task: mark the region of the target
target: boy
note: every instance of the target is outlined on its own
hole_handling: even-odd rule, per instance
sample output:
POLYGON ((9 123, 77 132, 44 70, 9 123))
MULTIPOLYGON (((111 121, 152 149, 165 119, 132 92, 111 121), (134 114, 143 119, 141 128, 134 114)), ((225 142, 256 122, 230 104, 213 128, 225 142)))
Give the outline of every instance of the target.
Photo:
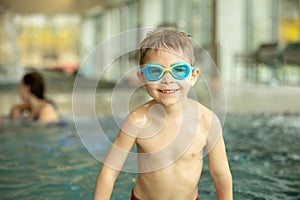
POLYGON ((216 190, 218 199, 232 200, 232 179, 227 159, 220 122, 212 112, 199 103, 189 98, 188 93, 191 87, 196 83, 200 70, 194 67, 194 55, 193 48, 188 36, 184 33, 171 29, 166 28, 157 30, 147 35, 140 45, 140 64, 141 68, 137 75, 142 83, 143 87, 153 99, 131 112, 125 121, 106 158, 97 180, 94 199, 99 200, 110 199, 115 181, 132 147, 137 143, 139 174, 132 192, 131 200, 191 200, 198 199, 198 186, 203 164, 204 148, 208 151, 209 168, 216 190))

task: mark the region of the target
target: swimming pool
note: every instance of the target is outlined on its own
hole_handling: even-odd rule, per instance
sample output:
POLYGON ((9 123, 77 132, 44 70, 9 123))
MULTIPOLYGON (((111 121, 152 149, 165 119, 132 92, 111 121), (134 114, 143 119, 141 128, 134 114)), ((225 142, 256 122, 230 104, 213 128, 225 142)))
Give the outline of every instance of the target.
MULTIPOLYGON (((0 195, 2 200, 17 199, 31 200, 36 199, 92 199, 95 182, 101 164, 91 156, 82 144, 76 132, 76 128, 70 117, 65 117, 65 123, 46 125, 41 125, 30 123, 11 122, 5 119, 0 126, 0 195)), ((300 114, 283 113, 285 114, 227 114, 224 129, 224 136, 227 146, 228 155, 234 182, 234 199, 252 199, 259 200, 268 199, 272 200, 281 199, 300 199, 300 150, 298 143, 300 136, 300 114)), ((112 199, 128 199, 137 174, 123 173, 118 177, 112 199)), ((205 165, 199 186, 199 197, 204 200, 215 199, 214 188, 206 165, 205 165)), ((100 116, 99 120, 111 134, 112 139, 117 132, 117 128, 113 123, 112 116, 100 116)))

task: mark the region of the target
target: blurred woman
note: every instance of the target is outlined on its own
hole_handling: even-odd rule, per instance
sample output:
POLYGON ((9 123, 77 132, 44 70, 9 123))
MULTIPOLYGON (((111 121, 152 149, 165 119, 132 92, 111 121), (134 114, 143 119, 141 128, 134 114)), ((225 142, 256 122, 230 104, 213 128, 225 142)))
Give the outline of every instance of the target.
POLYGON ((23 102, 22 104, 16 105, 12 108, 10 113, 10 117, 14 119, 22 118, 26 118, 32 120, 40 122, 54 122, 59 120, 59 116, 55 107, 53 103, 46 99, 44 95, 45 89, 45 83, 42 75, 36 72, 32 72, 25 75, 20 83, 19 88, 19 92, 21 99, 22 97, 23 102))

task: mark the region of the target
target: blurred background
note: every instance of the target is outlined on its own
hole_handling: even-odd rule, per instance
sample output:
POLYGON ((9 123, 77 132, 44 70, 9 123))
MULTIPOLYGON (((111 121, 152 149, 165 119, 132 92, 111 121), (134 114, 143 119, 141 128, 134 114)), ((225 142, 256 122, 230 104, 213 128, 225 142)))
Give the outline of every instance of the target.
MULTIPOLYGON (((228 111, 286 111, 300 111, 298 100, 300 79, 300 22, 300 0, 230 0, 226 1, 208 0, 118 0, 111 1, 105 0, 57 0, 42 2, 38 0, 0 0, 0 82, 1 88, 0 113, 5 114, 9 112, 9 104, 19 101, 15 88, 24 73, 31 70, 38 70, 45 74, 48 83, 48 95, 56 101, 60 110, 64 112, 71 112, 70 94, 75 76, 82 61, 95 46, 116 34, 130 29, 146 27, 172 26, 188 33, 207 50, 219 69, 224 84, 227 97, 226 106, 228 111), (62 80, 64 84, 57 85, 62 80)), ((118 66, 106 73, 101 79, 109 86, 113 85, 121 74, 131 68, 127 61, 130 56, 121 59, 118 66)), ((95 72, 92 66, 82 74, 88 76, 95 72)))
MULTIPOLYGON (((300 155, 298 142, 300 137, 300 0, 105 0, 0 0, 0 167, 0 187, 1 199, 92 199, 95 182, 100 166, 98 156, 106 153, 111 143, 99 138, 101 130, 112 142, 118 131, 118 121, 128 109, 132 109, 150 99, 143 90, 136 89, 138 83, 135 77, 131 76, 124 78, 123 75, 138 66, 135 54, 127 53, 109 63, 109 68, 100 79, 97 75, 108 55, 112 52, 118 52, 126 42, 136 46, 143 36, 137 34, 136 39, 125 41, 92 54, 96 46, 125 31, 138 28, 171 26, 187 33, 208 52, 218 70, 212 70, 215 65, 202 59, 196 48, 196 54, 202 74, 194 90, 201 103, 211 108, 213 100, 224 125, 223 132, 234 182, 234 199, 292 199, 300 199, 300 155), (47 91, 46 96, 54 101, 62 117, 61 123, 45 125, 7 119, 11 107, 21 101, 18 92, 18 85, 24 73, 36 70, 43 74, 47 83, 47 91), (74 92, 78 104, 72 108, 72 94, 74 82, 81 87, 78 93, 74 92), (75 128, 72 111, 74 107, 79 115, 75 128), (114 88, 118 86, 117 95, 112 99, 114 88), (91 62, 85 62, 92 53, 91 62), (123 77, 125 82, 117 82, 123 77), (86 68, 81 70, 82 62, 86 68), (86 93, 94 94, 87 97, 86 93)), ((122 172, 116 183, 112 199, 128 199, 136 179, 136 174, 122 172)), ((213 184, 205 164, 199 187, 200 199, 216 199, 213 184)))

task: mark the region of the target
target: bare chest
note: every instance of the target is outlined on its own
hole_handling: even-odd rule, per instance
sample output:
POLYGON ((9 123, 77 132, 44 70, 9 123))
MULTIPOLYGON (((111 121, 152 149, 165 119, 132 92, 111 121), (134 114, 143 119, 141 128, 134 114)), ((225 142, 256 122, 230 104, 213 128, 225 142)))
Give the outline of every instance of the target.
POLYGON ((186 123, 181 125, 169 123, 159 128, 155 127, 148 127, 148 129, 143 130, 143 134, 147 136, 153 135, 150 137, 138 137, 137 141, 139 153, 143 153, 147 159, 156 159, 160 160, 163 159, 167 160, 172 159, 193 159, 198 158, 200 154, 201 154, 206 143, 206 139, 203 128, 197 124, 190 124, 186 123))

